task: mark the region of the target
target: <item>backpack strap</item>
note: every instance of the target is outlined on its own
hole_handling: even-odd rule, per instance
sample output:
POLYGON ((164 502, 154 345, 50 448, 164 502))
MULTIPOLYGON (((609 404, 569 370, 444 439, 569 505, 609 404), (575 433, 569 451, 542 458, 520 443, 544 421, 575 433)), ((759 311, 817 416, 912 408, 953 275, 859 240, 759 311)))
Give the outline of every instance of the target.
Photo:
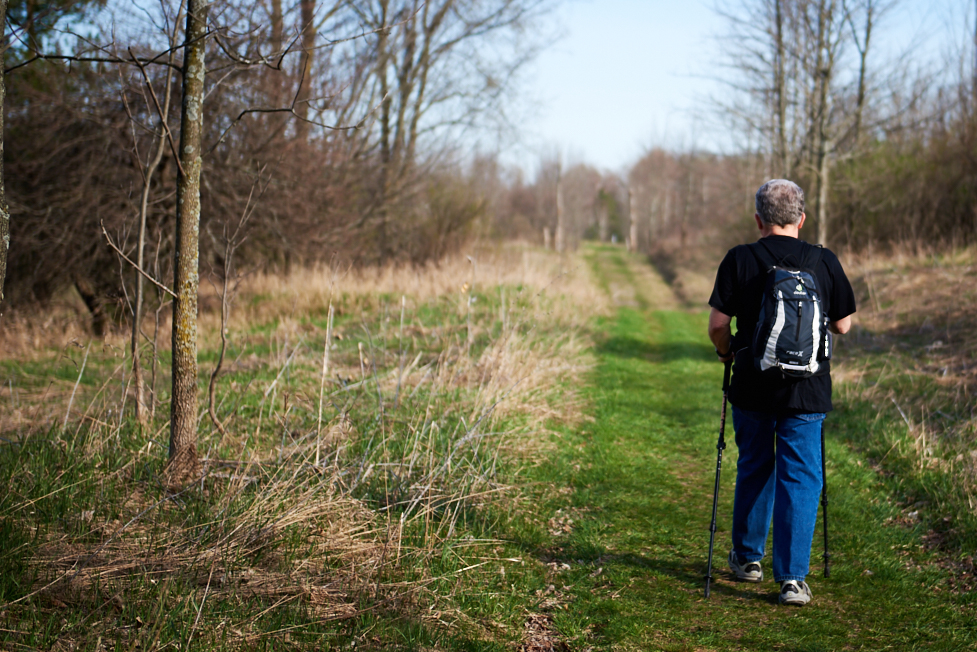
POLYGON ((815 273, 821 261, 822 255, 824 250, 822 245, 819 244, 815 245, 805 243, 805 250, 801 267, 815 273))
MULTIPOLYGON (((766 244, 761 239, 756 242, 747 245, 757 259, 760 264, 761 268, 767 271, 776 266, 786 266, 786 262, 777 259, 766 244)), ((823 245, 811 245, 805 242, 801 242, 803 247, 800 264, 797 267, 815 272, 821 260, 823 252, 823 245)), ((793 254, 789 254, 788 259, 796 260, 793 254)))

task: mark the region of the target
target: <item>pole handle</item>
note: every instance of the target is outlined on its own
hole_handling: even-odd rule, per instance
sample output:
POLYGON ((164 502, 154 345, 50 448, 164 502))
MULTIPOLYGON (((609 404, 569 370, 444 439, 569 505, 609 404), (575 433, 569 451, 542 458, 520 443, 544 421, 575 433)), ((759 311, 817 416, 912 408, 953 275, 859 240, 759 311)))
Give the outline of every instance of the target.
POLYGON ((724 394, 728 392, 730 384, 730 378, 731 372, 732 360, 724 362, 724 376, 722 389, 724 394))

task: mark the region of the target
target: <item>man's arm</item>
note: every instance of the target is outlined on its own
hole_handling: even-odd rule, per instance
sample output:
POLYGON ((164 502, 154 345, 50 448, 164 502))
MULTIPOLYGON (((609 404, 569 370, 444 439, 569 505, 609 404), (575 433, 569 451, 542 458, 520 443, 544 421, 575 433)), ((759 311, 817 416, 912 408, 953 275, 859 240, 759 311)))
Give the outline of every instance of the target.
MULTIPOLYGON (((829 330, 833 333, 841 335, 848 333, 851 327, 851 317, 850 315, 836 321, 830 322, 829 326, 829 330)), ((711 332, 711 320, 710 322, 710 334, 711 332)))
POLYGON ((708 330, 710 339, 713 343, 719 354, 725 353, 725 356, 720 356, 721 362, 727 362, 733 359, 731 325, 732 317, 712 307, 709 319, 709 323, 708 330))

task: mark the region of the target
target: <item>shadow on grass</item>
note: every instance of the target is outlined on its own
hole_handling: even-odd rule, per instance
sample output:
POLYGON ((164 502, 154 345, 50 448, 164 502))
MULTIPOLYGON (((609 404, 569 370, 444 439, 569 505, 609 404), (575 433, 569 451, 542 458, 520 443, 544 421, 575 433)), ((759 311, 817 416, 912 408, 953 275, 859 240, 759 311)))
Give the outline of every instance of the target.
POLYGON ((709 345, 699 342, 651 343, 635 337, 627 336, 612 336, 601 341, 596 345, 595 349, 599 355, 608 355, 626 359, 641 359, 651 362, 666 363, 684 359, 710 362, 715 359, 715 353, 709 345))
MULTIPOLYGON (((701 560, 689 560, 649 557, 633 552, 613 552, 604 547, 588 542, 569 542, 558 547, 539 546, 523 541, 511 541, 544 564, 567 564, 573 567, 603 568, 608 570, 624 568, 641 573, 667 577, 675 581, 679 588, 694 593, 704 593, 706 567, 705 550, 701 560)), ((759 585, 735 582, 726 567, 724 557, 714 557, 712 593, 721 596, 762 601, 772 604, 778 603, 778 593, 774 589, 758 592, 759 585)), ((629 576, 634 576, 634 572, 629 572, 629 576)))

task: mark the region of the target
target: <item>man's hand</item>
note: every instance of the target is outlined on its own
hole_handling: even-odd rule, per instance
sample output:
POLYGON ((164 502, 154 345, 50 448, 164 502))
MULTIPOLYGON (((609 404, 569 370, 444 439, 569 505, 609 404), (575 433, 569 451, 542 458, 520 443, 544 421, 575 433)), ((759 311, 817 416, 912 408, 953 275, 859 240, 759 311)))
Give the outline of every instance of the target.
POLYGON ((729 362, 733 359, 731 325, 732 317, 712 307, 709 319, 709 336, 715 347, 720 361, 725 363, 729 362))

